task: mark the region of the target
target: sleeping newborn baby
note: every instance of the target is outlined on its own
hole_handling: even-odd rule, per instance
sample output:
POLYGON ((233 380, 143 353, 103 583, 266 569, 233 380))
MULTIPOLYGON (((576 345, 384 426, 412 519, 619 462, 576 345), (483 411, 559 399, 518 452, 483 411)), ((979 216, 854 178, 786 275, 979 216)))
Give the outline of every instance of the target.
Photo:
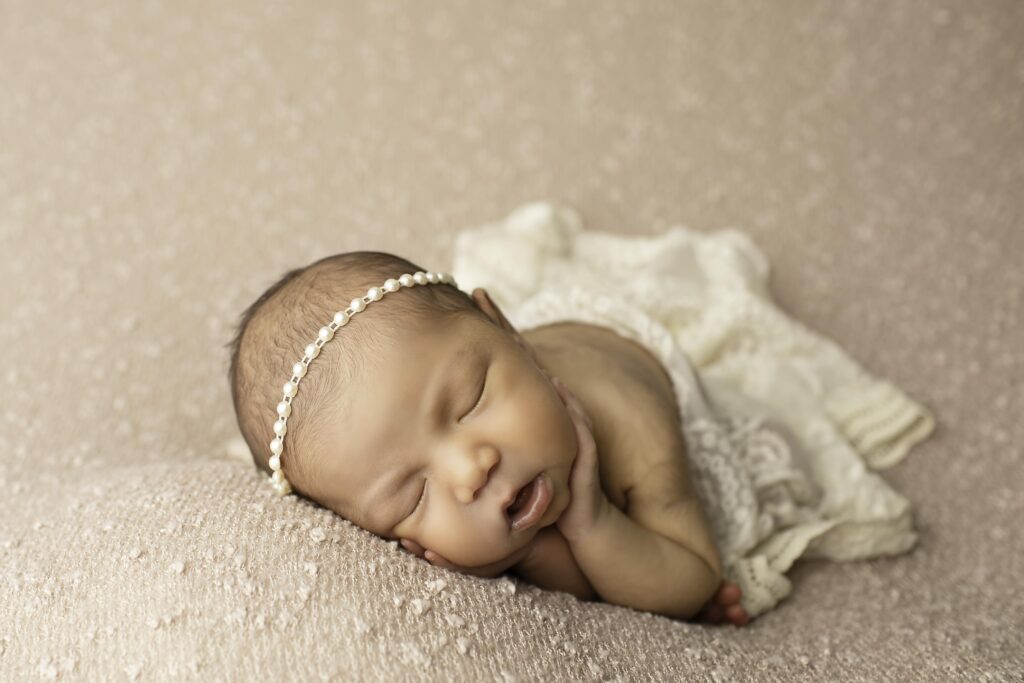
POLYGON ((238 423, 257 466, 296 493, 444 568, 493 578, 508 571, 538 586, 677 618, 748 623, 738 586, 723 579, 722 562, 705 513, 695 493, 670 376, 650 351, 604 327, 571 320, 518 331, 482 288, 466 294, 449 279, 428 282, 421 267, 386 252, 359 251, 331 256, 286 274, 245 311, 231 346, 231 390, 238 423), (345 305, 394 279, 365 305, 345 305), (322 329, 337 313, 344 321, 335 331, 322 329), (302 386, 283 385, 291 368, 302 386), (307 348, 320 329, 321 349, 307 348))

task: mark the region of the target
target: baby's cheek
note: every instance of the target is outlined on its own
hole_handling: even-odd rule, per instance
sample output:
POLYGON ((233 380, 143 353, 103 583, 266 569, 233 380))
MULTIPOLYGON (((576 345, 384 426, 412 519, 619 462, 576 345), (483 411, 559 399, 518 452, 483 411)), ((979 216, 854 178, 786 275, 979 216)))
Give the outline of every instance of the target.
POLYGON ((424 547, 435 552, 455 564, 468 567, 492 563, 502 559, 510 553, 507 535, 498 536, 492 532, 488 533, 471 524, 447 525, 428 537, 424 537, 424 547))

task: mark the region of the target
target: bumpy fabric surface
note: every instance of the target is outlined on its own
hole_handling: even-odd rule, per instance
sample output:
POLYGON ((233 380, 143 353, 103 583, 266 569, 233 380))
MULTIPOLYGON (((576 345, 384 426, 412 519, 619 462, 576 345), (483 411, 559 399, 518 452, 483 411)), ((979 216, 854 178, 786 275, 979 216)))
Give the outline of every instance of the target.
POLYGON ((1024 259, 1024 50, 1024 2, 791 2, 566 0, 525 4, 493 0, 418 2, 43 2, 6 0, 0 12, 0 377, 5 390, 0 429, 0 681, 489 681, 843 681, 1015 681, 1024 669, 1024 524, 1024 259), (687 623, 510 581, 480 579, 438 569, 304 501, 276 499, 251 464, 222 459, 221 445, 238 435, 227 382, 227 343, 238 314, 284 272, 332 253, 381 248, 433 269, 450 265, 455 231, 501 218, 534 197, 576 206, 590 228, 634 235, 660 233, 672 224, 743 229, 770 258, 775 302, 934 411, 937 432, 884 476, 912 502, 918 542, 910 553, 860 562, 799 561, 788 571, 792 595, 742 629, 687 623))
POLYGON ((501 221, 461 232, 456 238, 453 273, 462 289, 485 287, 517 327, 526 329, 565 319, 603 325, 646 346, 663 363, 673 382, 696 487, 710 519, 728 577, 743 588, 743 606, 753 616, 766 612, 792 591, 785 573, 799 557, 851 560, 903 553, 917 542, 909 502, 873 471, 899 462, 913 445, 930 435, 935 423, 929 412, 890 383, 871 376, 837 346, 780 311, 769 298, 769 262, 748 236, 734 229, 705 234, 678 226, 651 237, 587 231, 578 213, 569 206, 538 202, 520 207, 501 221))

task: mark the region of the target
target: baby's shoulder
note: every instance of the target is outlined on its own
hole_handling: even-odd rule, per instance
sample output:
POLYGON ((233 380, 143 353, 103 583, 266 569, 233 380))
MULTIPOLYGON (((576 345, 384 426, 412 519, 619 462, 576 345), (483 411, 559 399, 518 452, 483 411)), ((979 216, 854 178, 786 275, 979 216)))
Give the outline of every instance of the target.
POLYGON ((594 421, 594 435, 598 450, 603 488, 616 506, 625 509, 628 491, 654 470, 666 467, 686 471, 686 465, 676 460, 686 454, 678 409, 671 380, 661 363, 645 348, 608 328, 578 322, 561 322, 529 331, 533 336, 527 338, 535 347, 549 370, 566 381, 594 421))

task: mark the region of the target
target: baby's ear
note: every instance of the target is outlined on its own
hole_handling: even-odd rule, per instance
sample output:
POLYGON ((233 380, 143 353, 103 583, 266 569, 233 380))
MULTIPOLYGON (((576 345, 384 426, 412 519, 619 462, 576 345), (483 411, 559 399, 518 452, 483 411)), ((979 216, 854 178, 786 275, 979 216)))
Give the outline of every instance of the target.
POLYGON ((472 297, 478 307, 500 327, 509 333, 521 347, 525 349, 536 361, 538 359, 532 346, 526 341, 515 327, 510 323, 496 303, 494 303, 485 289, 481 288, 475 288, 472 293, 472 297))
POLYGON ((507 319, 497 304, 493 302, 486 290, 482 288, 475 288, 472 293, 472 298, 479 308, 498 325, 503 329, 512 332, 516 331, 514 327, 507 319))

